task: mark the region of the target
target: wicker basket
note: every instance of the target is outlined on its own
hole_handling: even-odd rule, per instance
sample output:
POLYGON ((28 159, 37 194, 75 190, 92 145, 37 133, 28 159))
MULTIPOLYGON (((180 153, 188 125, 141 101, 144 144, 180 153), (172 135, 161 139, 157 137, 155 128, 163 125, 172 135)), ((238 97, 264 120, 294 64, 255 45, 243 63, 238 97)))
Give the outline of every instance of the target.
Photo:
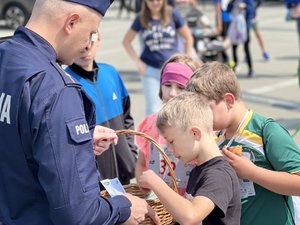
MULTIPOLYGON (((125 134, 136 135, 141 136, 148 140, 153 144, 154 144, 161 154, 166 162, 167 165, 172 179, 172 189, 178 193, 177 183, 176 182, 176 177, 170 161, 168 157, 163 150, 156 140, 155 140, 150 136, 144 133, 136 131, 130 130, 117 130, 116 133, 119 134, 125 134)), ((147 200, 148 204, 155 210, 160 219, 160 224, 163 225, 167 225, 174 224, 173 218, 169 213, 165 207, 163 206, 158 198, 157 198, 153 200, 147 200)), ((124 188, 126 192, 144 199, 146 199, 147 195, 146 193, 142 192, 139 188, 137 184, 130 184, 128 185, 124 185, 124 188)), ((139 224, 146 225, 153 225, 154 223, 150 217, 146 215, 146 219, 141 223, 139 224)), ((104 191, 101 191, 101 195, 106 197, 110 196, 106 190, 102 190, 104 191)))

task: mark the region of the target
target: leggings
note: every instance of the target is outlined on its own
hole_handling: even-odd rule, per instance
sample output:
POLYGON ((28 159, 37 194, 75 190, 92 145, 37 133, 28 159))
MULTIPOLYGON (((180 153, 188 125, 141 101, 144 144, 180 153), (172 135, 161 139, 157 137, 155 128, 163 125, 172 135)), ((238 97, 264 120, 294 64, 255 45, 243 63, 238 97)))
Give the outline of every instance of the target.
MULTIPOLYGON (((250 52, 250 48, 249 43, 250 45, 250 34, 249 30, 250 31, 249 27, 247 27, 247 39, 244 44, 244 49, 246 60, 248 67, 250 73, 252 70, 252 61, 250 52)), ((233 45, 232 51, 233 55, 233 59, 235 63, 235 65, 238 65, 238 60, 237 51, 238 45, 233 45)))

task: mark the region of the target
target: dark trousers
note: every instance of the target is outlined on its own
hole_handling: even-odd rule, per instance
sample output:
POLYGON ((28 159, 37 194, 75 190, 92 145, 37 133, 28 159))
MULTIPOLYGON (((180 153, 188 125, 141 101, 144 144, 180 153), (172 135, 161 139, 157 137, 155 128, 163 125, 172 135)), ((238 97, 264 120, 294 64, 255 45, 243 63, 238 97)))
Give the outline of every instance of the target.
MULTIPOLYGON (((221 35, 225 41, 226 36, 227 38, 227 33, 229 28, 230 22, 226 22, 222 21, 222 27, 223 27, 221 35)), ((228 64, 229 60, 229 58, 226 52, 226 50, 223 50, 221 56, 222 54, 222 59, 223 63, 228 64)))
MULTIPOLYGON (((249 27, 247 27, 247 39, 244 44, 244 49, 246 60, 246 64, 247 62, 249 72, 251 72, 253 68, 252 67, 252 60, 250 50, 250 35, 249 31, 250 31, 249 27)), ((239 59, 238 61, 237 51, 238 45, 233 45, 232 50, 233 55, 233 59, 235 63, 235 65, 238 65, 239 59)))

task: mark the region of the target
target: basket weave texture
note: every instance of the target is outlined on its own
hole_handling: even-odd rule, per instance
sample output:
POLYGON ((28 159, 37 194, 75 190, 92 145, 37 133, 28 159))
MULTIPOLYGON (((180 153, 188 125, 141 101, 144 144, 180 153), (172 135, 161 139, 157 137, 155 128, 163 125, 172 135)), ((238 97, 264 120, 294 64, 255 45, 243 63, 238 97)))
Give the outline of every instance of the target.
MULTIPOLYGON (((140 132, 132 130, 117 130, 116 133, 119 134, 132 135, 136 135, 141 136, 148 140, 154 145, 155 145, 158 150, 166 162, 172 179, 172 189, 178 193, 178 190, 176 181, 176 177, 170 161, 168 157, 165 153, 161 146, 157 143, 157 141, 150 136, 142 132, 140 132)), ((158 198, 151 200, 146 200, 149 205, 155 210, 160 219, 160 224, 163 225, 167 225, 174 224, 173 218, 169 213, 165 207, 163 206, 158 198)), ((125 185, 123 186, 126 192, 138 197, 145 199, 147 198, 147 193, 142 192, 138 186, 137 184, 131 183, 133 184, 125 185)), ((144 225, 153 225, 154 223, 150 217, 146 215, 146 219, 141 223, 139 224, 144 225)), ((110 196, 106 190, 102 190, 104 191, 101 191, 101 195, 106 197, 110 196)))

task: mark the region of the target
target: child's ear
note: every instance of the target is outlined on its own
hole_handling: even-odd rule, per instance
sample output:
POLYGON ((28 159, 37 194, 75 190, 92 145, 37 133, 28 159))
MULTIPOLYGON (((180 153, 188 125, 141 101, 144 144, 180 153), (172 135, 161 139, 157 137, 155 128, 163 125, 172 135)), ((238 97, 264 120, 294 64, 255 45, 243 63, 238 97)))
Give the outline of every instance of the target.
POLYGON ((196 140, 200 140, 202 135, 201 130, 200 131, 199 127, 192 127, 191 131, 192 133, 192 134, 196 140))
POLYGON ((235 98, 233 94, 229 93, 225 93, 223 97, 225 102, 226 102, 226 104, 228 108, 229 109, 233 107, 231 106, 233 106, 235 102, 235 98))

